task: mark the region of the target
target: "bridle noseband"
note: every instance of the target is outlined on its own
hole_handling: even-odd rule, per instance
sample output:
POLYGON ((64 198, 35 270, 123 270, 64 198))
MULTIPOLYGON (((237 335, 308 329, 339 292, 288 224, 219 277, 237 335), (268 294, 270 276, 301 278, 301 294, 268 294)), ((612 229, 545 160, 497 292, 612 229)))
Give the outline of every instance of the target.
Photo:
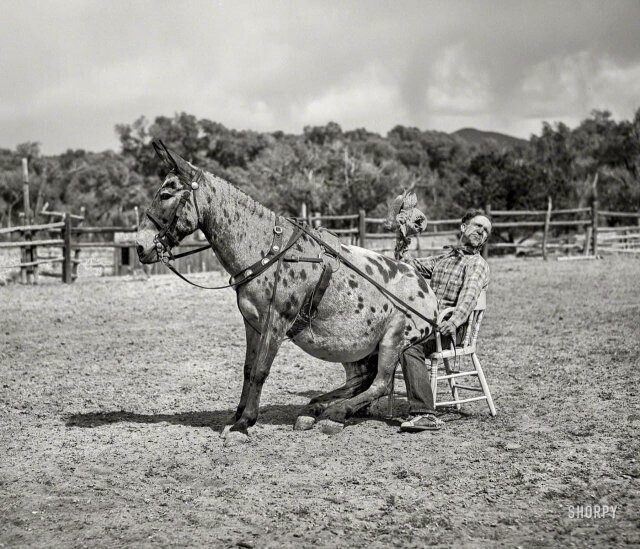
POLYGON ((152 214, 148 208, 145 214, 159 231, 154 237, 154 244, 158 258, 165 264, 169 261, 174 259, 171 249, 179 244, 180 240, 177 235, 176 227, 180 216, 193 191, 193 200, 197 218, 199 220, 199 212, 195 192, 199 187, 199 181, 203 174, 203 170, 198 170, 195 179, 190 183, 184 183, 180 175, 177 175, 178 180, 183 184, 183 189, 179 200, 171 213, 169 221, 165 223, 152 214))

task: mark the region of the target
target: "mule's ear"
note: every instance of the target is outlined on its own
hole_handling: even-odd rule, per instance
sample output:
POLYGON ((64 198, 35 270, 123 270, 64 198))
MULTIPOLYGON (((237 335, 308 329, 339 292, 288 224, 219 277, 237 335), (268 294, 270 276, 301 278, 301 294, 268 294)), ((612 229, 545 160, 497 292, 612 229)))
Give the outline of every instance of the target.
POLYGON ((181 175, 187 178, 191 178, 195 172, 194 168, 178 154, 167 148, 165 149, 171 160, 176 167, 177 171, 177 175, 181 175))
POLYGON ((156 153, 165 166, 169 171, 177 171, 178 167, 168 150, 164 144, 161 139, 153 139, 152 144, 156 153))

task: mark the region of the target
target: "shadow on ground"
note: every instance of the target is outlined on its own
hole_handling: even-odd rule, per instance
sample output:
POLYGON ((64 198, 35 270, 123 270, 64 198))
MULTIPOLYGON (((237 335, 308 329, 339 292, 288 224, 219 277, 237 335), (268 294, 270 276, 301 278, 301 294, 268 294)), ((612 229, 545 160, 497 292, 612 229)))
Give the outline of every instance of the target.
MULTIPOLYGON (((195 427, 210 427, 214 429, 223 428, 235 412, 235 408, 226 410, 176 413, 172 414, 143 414, 125 411, 97 412, 74 414, 66 418, 65 425, 71 427, 91 428, 120 423, 143 423, 150 424, 166 422, 171 424, 195 427)), ((259 419, 260 423, 276 425, 292 425, 301 409, 301 406, 287 405, 274 405, 261 408, 259 419)))

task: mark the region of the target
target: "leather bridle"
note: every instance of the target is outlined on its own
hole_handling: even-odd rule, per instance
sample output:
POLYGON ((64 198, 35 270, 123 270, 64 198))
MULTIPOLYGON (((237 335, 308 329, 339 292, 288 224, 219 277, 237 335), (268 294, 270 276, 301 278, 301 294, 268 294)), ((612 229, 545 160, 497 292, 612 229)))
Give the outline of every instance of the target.
POLYGON ((176 176, 183 186, 180 198, 170 215, 169 219, 166 223, 159 219, 147 208, 146 215, 153 224, 158 229, 158 233, 154 237, 154 244, 158 258, 166 265, 169 261, 207 249, 211 247, 211 243, 204 247, 174 256, 171 249, 179 244, 180 240, 177 234, 177 224, 185 205, 192 195, 198 221, 200 216, 195 192, 199 187, 201 178, 203 174, 203 170, 198 170, 195 179, 189 183, 185 183, 179 174, 176 176))

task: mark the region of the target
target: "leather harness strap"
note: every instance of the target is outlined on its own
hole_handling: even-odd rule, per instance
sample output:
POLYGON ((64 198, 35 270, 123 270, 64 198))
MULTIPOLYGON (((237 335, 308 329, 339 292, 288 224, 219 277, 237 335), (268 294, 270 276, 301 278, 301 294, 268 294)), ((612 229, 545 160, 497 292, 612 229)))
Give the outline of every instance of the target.
POLYGON ((305 329, 309 327, 317 311, 319 305, 329 285, 333 272, 333 270, 325 263, 320 277, 317 284, 306 298, 302 306, 297 315, 293 324, 286 333, 287 337, 293 338, 305 329))
MULTIPOLYGON (((173 256, 170 249, 179 243, 179 239, 174 232, 181 212, 193 192, 193 202, 199 219, 199 211, 195 192, 199 187, 199 180, 204 172, 199 169, 193 182, 184 181, 184 177, 178 177, 183 184, 183 191, 179 201, 172 213, 170 220, 164 225, 149 210, 145 213, 159 231, 154 240, 159 258, 176 275, 193 286, 205 289, 220 289, 239 286, 249 282, 271 267, 274 263, 278 263, 274 283, 274 291, 271 298, 267 317, 271 316, 272 305, 275 300, 275 293, 282 261, 295 262, 324 262, 323 257, 308 257, 293 255, 285 257, 286 253, 300 237, 304 233, 320 245, 323 252, 337 259, 372 284, 382 293, 402 308, 406 309, 437 329, 437 322, 427 317, 406 303, 367 274, 307 228, 291 218, 286 219, 296 228, 286 245, 282 246, 283 227, 277 223, 273 228, 274 236, 270 249, 264 257, 247 268, 232 276, 228 285, 213 287, 200 285, 189 280, 175 269, 169 262, 173 259, 186 256, 213 247, 210 241, 208 246, 173 256)), ((310 320, 327 288, 333 271, 325 264, 320 279, 313 292, 305 316, 310 320)))
POLYGON ((372 278, 354 264, 308 229, 291 218, 287 219, 295 226, 323 247, 327 253, 335 257, 342 262, 348 267, 364 278, 376 287, 379 291, 392 300, 399 306, 408 310, 429 324, 436 329, 438 328, 437 321, 427 317, 409 305, 372 278))
MULTIPOLYGON (((293 233, 286 245, 282 247, 282 227, 277 224, 274 228, 274 239, 269 251, 265 257, 230 277, 228 284, 221 286, 211 287, 198 284, 188 279, 173 267, 169 261, 163 261, 166 267, 183 280, 196 287, 204 289, 222 289, 231 287, 235 288, 249 282, 259 276, 268 269, 275 263, 280 260, 302 235, 302 231, 298 230, 293 233), (276 229, 280 229, 280 233, 276 233, 276 229), (273 254, 277 247, 278 251, 273 254)), ((182 257, 182 254, 173 257, 182 257)), ((207 249, 207 247, 201 249, 207 249)))

